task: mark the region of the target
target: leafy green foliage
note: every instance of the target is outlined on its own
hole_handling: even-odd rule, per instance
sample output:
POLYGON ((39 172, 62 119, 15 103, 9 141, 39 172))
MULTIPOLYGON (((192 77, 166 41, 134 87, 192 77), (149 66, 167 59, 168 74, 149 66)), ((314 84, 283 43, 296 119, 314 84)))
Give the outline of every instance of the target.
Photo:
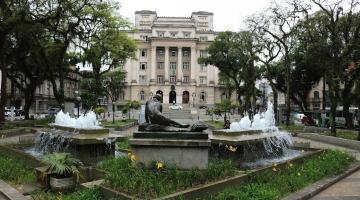
POLYGON ((130 120, 130 113, 131 111, 139 109, 141 106, 141 102, 140 102, 136 100, 128 100, 122 110, 123 114, 124 113, 128 112, 129 118, 130 120))
POLYGON ((78 168, 80 165, 80 161, 72 157, 72 155, 67 153, 53 153, 44 156, 43 161, 47 166, 47 168, 44 175, 54 173, 63 177, 75 176, 75 177, 78 182, 81 175, 80 172, 78 168))
MULTIPOLYGON (((121 158, 111 159, 103 162, 99 167, 107 172, 105 177, 106 185, 107 185, 118 190, 135 196, 139 198, 151 198, 158 197, 201 184, 202 184, 235 175, 235 165, 229 160, 215 160, 211 161, 208 169, 204 170, 195 169, 184 171, 179 170, 175 167, 166 167, 160 171, 153 169, 147 169, 140 165, 138 165, 126 158, 121 158)), ((164 166, 168 166, 165 163, 164 166)))
POLYGON ((24 160, 18 157, 14 154, 12 154, 5 150, 1 149, 0 150, 0 179, 10 182, 13 184, 21 184, 33 182, 35 181, 35 173, 34 168, 33 168, 24 160))
POLYGON ((99 188, 93 188, 89 189, 84 189, 73 193, 67 194, 63 194, 61 193, 55 194, 51 192, 36 192, 31 195, 32 199, 37 200, 52 200, 56 199, 61 200, 102 200, 104 199, 99 188))
POLYGON ((116 148, 119 149, 126 150, 130 149, 129 138, 125 138, 124 140, 116 143, 116 148))
POLYGON ((352 163, 355 159, 346 153, 332 150, 327 150, 320 155, 311 158, 304 161, 304 163, 298 165, 289 162, 285 168, 276 168, 276 171, 268 170, 250 177, 248 184, 239 187, 228 189, 216 195, 210 197, 211 200, 231 200, 235 199, 240 200, 259 200, 257 199, 266 200, 277 200, 282 198, 289 194, 294 192, 325 177, 341 173, 347 167, 352 163))

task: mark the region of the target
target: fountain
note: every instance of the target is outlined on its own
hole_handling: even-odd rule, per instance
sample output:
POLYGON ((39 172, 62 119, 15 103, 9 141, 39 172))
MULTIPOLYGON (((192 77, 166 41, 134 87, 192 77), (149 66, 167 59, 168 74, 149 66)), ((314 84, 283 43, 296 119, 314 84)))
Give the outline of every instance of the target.
POLYGON ((108 129, 102 127, 98 121, 94 112, 90 111, 85 115, 78 118, 73 118, 67 113, 60 111, 55 118, 55 123, 49 124, 51 128, 43 129, 36 134, 35 141, 35 146, 30 153, 34 155, 40 155, 45 153, 58 152, 70 152, 76 155, 81 160, 86 163, 92 163, 97 161, 108 155, 114 155, 115 151, 115 142, 122 140, 125 137, 110 133, 108 129))
POLYGON ((210 138, 212 144, 215 144, 216 152, 223 152, 227 146, 237 146, 238 151, 237 156, 243 163, 246 162, 253 163, 253 165, 260 165, 266 161, 272 162, 277 159, 285 159, 289 157, 293 157, 300 154, 289 147, 293 142, 292 136, 288 133, 284 131, 280 131, 275 125, 275 120, 272 102, 268 102, 266 112, 254 114, 253 121, 250 120, 248 116, 243 117, 240 121, 231 123, 230 129, 214 130, 213 134, 210 138))

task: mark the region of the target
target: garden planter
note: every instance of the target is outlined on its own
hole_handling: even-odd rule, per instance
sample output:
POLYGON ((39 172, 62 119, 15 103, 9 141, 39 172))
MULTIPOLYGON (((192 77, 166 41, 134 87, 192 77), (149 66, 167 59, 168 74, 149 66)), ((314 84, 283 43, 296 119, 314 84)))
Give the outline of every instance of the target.
POLYGON ((70 191, 74 189, 76 184, 75 179, 74 177, 68 177, 64 178, 56 177, 50 177, 50 185, 51 189, 55 192, 63 192, 70 191))

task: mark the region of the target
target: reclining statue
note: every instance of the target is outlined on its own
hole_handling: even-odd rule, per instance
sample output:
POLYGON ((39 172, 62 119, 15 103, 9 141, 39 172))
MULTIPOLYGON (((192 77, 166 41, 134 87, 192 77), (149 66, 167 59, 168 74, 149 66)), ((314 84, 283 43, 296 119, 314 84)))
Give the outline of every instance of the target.
POLYGON ((191 126, 188 124, 182 124, 166 117, 162 114, 162 105, 161 101, 162 97, 160 94, 156 94, 153 98, 153 99, 147 101, 145 105, 145 119, 146 123, 142 124, 139 125, 139 131, 168 131, 172 132, 176 131, 178 132, 191 131, 193 132, 200 131, 204 130, 208 128, 206 124, 197 123, 193 124, 190 129, 187 129, 191 126))

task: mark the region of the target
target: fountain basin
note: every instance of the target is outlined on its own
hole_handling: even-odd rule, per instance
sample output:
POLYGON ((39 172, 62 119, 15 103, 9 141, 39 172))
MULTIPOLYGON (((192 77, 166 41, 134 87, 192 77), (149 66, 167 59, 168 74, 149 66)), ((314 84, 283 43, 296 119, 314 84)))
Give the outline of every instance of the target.
POLYGON ((79 134, 109 134, 109 129, 107 128, 78 128, 66 126, 62 126, 54 124, 50 124, 50 127, 61 130, 65 131, 74 132, 79 132, 79 134))
MULTIPOLYGON (((256 133, 250 134, 242 134, 243 131, 236 132, 232 135, 226 134, 228 135, 222 134, 214 134, 210 136, 211 143, 214 144, 218 144, 237 145, 255 143, 261 142, 270 138, 280 137, 289 135, 286 133, 282 132, 262 133, 261 131, 256 133), (235 134, 237 133, 238 135, 235 134)), ((245 131, 243 132, 247 132, 249 131, 245 131)))
POLYGON ((213 135, 217 135, 232 136, 237 136, 248 135, 261 134, 262 132, 262 130, 250 130, 238 131, 234 131, 227 129, 223 129, 221 130, 215 130, 213 131, 213 135))

